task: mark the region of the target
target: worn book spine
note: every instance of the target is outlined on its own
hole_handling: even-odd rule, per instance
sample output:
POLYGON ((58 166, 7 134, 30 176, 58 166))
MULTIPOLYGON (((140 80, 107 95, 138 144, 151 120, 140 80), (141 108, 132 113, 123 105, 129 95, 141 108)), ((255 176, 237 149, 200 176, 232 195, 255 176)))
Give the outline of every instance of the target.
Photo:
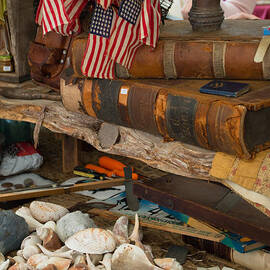
MULTIPOLYGON (((126 79, 131 78, 135 79, 140 78, 164 78, 169 79, 186 78, 213 79, 211 78, 226 79, 270 80, 270 49, 266 53, 262 63, 254 63, 254 57, 259 44, 259 40, 236 41, 206 40, 160 40, 157 47, 153 49, 148 46, 143 46, 139 48, 136 54, 132 65, 129 70, 117 64, 115 70, 116 77, 126 79)), ((87 37, 79 37, 73 42, 72 51, 72 58, 73 66, 76 76, 82 77, 81 64, 87 41, 87 37)))
POLYGON ((203 98, 199 95, 186 95, 182 93, 176 94, 161 86, 131 81, 112 80, 84 80, 84 84, 79 86, 62 83, 61 92, 64 106, 68 109, 78 111, 82 111, 93 117, 111 123, 145 131, 156 135, 160 135, 164 137, 165 141, 175 140, 205 148, 210 150, 219 151, 235 155, 247 159, 251 158, 255 151, 259 151, 269 146, 269 134, 263 130, 268 130, 267 125, 267 120, 270 116, 270 112, 267 108, 256 113, 250 111, 246 106, 232 102, 226 102, 222 99, 215 98, 207 99, 203 98), (264 118, 265 124, 261 123, 262 132, 257 128, 255 123, 260 121, 264 118), (72 88, 75 93, 71 95, 78 98, 70 98, 72 88))

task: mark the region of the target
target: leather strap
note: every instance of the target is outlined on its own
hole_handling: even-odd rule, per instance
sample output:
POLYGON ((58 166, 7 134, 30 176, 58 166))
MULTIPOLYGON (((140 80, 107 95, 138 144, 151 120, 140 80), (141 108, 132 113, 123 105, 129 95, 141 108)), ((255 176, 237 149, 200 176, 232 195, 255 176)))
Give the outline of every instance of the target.
POLYGON ((226 43, 227 42, 214 42, 213 45, 213 64, 214 74, 215 78, 224 78, 226 77, 225 64, 226 43))
POLYGON ((164 43, 163 63, 165 78, 168 79, 176 79, 177 77, 177 73, 174 60, 176 58, 174 57, 175 51, 175 42, 171 41, 169 41, 164 43))

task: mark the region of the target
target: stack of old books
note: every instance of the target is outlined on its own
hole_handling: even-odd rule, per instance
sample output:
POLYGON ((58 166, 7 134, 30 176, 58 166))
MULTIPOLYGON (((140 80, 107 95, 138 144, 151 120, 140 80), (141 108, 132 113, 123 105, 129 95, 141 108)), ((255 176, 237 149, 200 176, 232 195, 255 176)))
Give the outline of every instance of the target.
MULTIPOLYGON (((270 109, 270 89, 268 80, 270 79, 270 50, 267 50, 261 63, 255 63, 254 58, 263 33, 262 27, 268 24, 264 21, 237 21, 229 20, 224 22, 220 31, 207 33, 193 32, 188 21, 171 21, 162 26, 158 46, 154 49, 147 46, 140 47, 129 71, 117 64, 115 72, 118 79, 111 80, 84 78, 81 71, 81 65, 87 41, 86 35, 78 36, 73 42, 72 49, 73 77, 83 78, 84 82, 81 93, 82 105, 87 113, 104 121, 137 129, 162 136, 166 139, 171 139, 213 150, 235 155, 247 159, 251 158, 254 153, 262 150, 270 145, 270 109), (199 89, 213 79, 237 80, 238 84, 248 79, 250 91, 238 97, 227 97, 200 93, 199 89)), ((70 102, 65 103, 65 94, 70 100, 70 92, 63 83, 61 90, 64 102, 68 110, 70 102)), ((231 91, 237 92, 237 87, 232 86, 231 91)), ((77 101, 73 97, 74 105, 77 101)))
MULTIPOLYGON (((213 177, 222 178, 220 171, 231 172, 230 178, 232 182, 237 178, 237 184, 253 192, 259 173, 265 171, 261 164, 270 160, 270 154, 263 154, 263 158, 252 163, 257 153, 261 152, 270 147, 270 57, 270 49, 265 48, 260 61, 254 61, 263 33, 263 26, 269 25, 269 21, 226 20, 219 31, 207 33, 193 32, 188 21, 170 21, 161 26, 161 32, 158 45, 155 49, 145 46, 140 47, 129 70, 118 64, 115 69, 117 79, 113 80, 87 78, 82 75, 81 68, 83 54, 87 45, 87 36, 83 35, 76 37, 72 45, 72 58, 73 70, 61 79, 61 93, 64 106, 69 110, 85 113, 91 116, 110 123, 144 131, 164 138, 164 142, 174 140, 222 153, 214 160, 213 177), (201 93, 200 89, 213 80, 223 84, 231 81, 229 92, 233 95, 228 97, 217 88, 212 94, 201 93), (243 176, 253 166, 256 173, 251 177, 255 181, 253 186, 235 173, 241 164, 247 169, 241 171, 243 176), (247 87, 243 93, 239 93, 243 86, 247 87)), ((224 228, 235 229, 234 233, 249 232, 243 228, 248 222, 262 228, 257 221, 262 219, 269 225, 270 207, 270 182, 257 192, 265 198, 255 199, 252 204, 264 211, 259 211, 248 203, 241 208, 243 219, 236 209, 239 199, 229 199, 226 194, 231 190, 223 190, 219 195, 215 192, 216 188, 209 185, 205 188, 210 191, 197 201, 186 185, 187 191, 183 195, 184 201, 193 201, 204 208, 213 209, 206 215, 196 215, 196 207, 182 207, 166 203, 166 193, 157 189, 150 191, 152 201, 156 198, 164 198, 155 202, 188 215, 213 224, 214 215, 219 211, 224 223, 224 228), (226 207, 218 209, 223 197, 227 197, 226 207), (254 208, 253 215, 248 217, 250 207, 254 208), (210 196, 213 191, 216 196, 210 196)), ((255 237, 257 241, 263 242, 265 233, 270 234, 269 226, 263 231, 257 233, 250 233, 249 237, 255 237)), ((192 190, 200 189, 205 183, 192 181, 192 190)), ((147 193, 137 191, 139 195, 148 200, 147 193)), ((154 184, 150 183, 147 188, 151 189, 154 184)), ((246 193, 238 192, 245 198, 246 193)), ((263 175, 269 174, 269 168, 263 175)), ((218 221, 215 225, 222 226, 218 221)), ((171 194, 175 199, 176 194, 171 194)))

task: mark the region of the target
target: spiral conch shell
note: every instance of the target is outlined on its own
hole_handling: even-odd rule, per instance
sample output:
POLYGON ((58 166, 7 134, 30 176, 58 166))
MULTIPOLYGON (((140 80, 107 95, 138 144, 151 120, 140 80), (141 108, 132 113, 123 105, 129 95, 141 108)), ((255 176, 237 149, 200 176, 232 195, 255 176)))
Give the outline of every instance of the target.
POLYGON ((111 231, 102 229, 100 228, 90 228, 78 232, 73 235, 66 240, 65 245, 69 248, 75 250, 79 252, 91 254, 102 254, 114 251, 116 247, 116 242, 113 234, 111 231))
POLYGON ((123 244, 117 248, 113 254, 112 259, 112 270, 142 270, 140 269, 147 270, 162 270, 162 269, 152 264, 147 257, 144 252, 140 247, 134 245, 128 244, 123 244))
POLYGON ((43 223, 50 221, 56 221, 68 213, 70 212, 66 209, 66 208, 56 204, 46 202, 38 201, 33 201, 30 205, 30 210, 33 217, 40 222, 43 223))

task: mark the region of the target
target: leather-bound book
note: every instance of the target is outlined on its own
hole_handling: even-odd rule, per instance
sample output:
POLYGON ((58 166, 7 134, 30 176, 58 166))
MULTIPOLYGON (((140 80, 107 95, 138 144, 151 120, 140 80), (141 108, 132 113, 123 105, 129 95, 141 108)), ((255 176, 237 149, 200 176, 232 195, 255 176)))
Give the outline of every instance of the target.
POLYGON ((85 79, 74 85, 71 81, 61 79, 61 93, 64 106, 68 109, 73 111, 82 112, 107 122, 145 131, 152 134, 163 136, 165 140, 175 140, 213 150, 235 155, 247 159, 251 158, 253 154, 270 146, 270 86, 268 81, 248 81, 251 88, 249 92, 236 98, 200 93, 198 89, 210 81, 204 80, 120 80, 85 79))
MULTIPOLYGON (((143 46, 138 49, 133 64, 129 70, 117 64, 115 68, 115 73, 117 78, 168 78, 191 78, 210 79, 217 78, 234 79, 257 80, 266 80, 270 79, 270 49, 267 50, 262 62, 258 63, 254 63, 254 57, 258 48, 263 35, 263 26, 270 25, 270 21, 260 20, 225 20, 220 30, 212 32, 193 32, 191 26, 188 21, 168 21, 161 28, 160 39, 156 48, 154 49, 148 46, 143 46)), ((74 40, 72 48, 72 56, 73 68, 77 77, 83 76, 81 70, 81 64, 87 42, 87 35, 83 34, 74 40)))

